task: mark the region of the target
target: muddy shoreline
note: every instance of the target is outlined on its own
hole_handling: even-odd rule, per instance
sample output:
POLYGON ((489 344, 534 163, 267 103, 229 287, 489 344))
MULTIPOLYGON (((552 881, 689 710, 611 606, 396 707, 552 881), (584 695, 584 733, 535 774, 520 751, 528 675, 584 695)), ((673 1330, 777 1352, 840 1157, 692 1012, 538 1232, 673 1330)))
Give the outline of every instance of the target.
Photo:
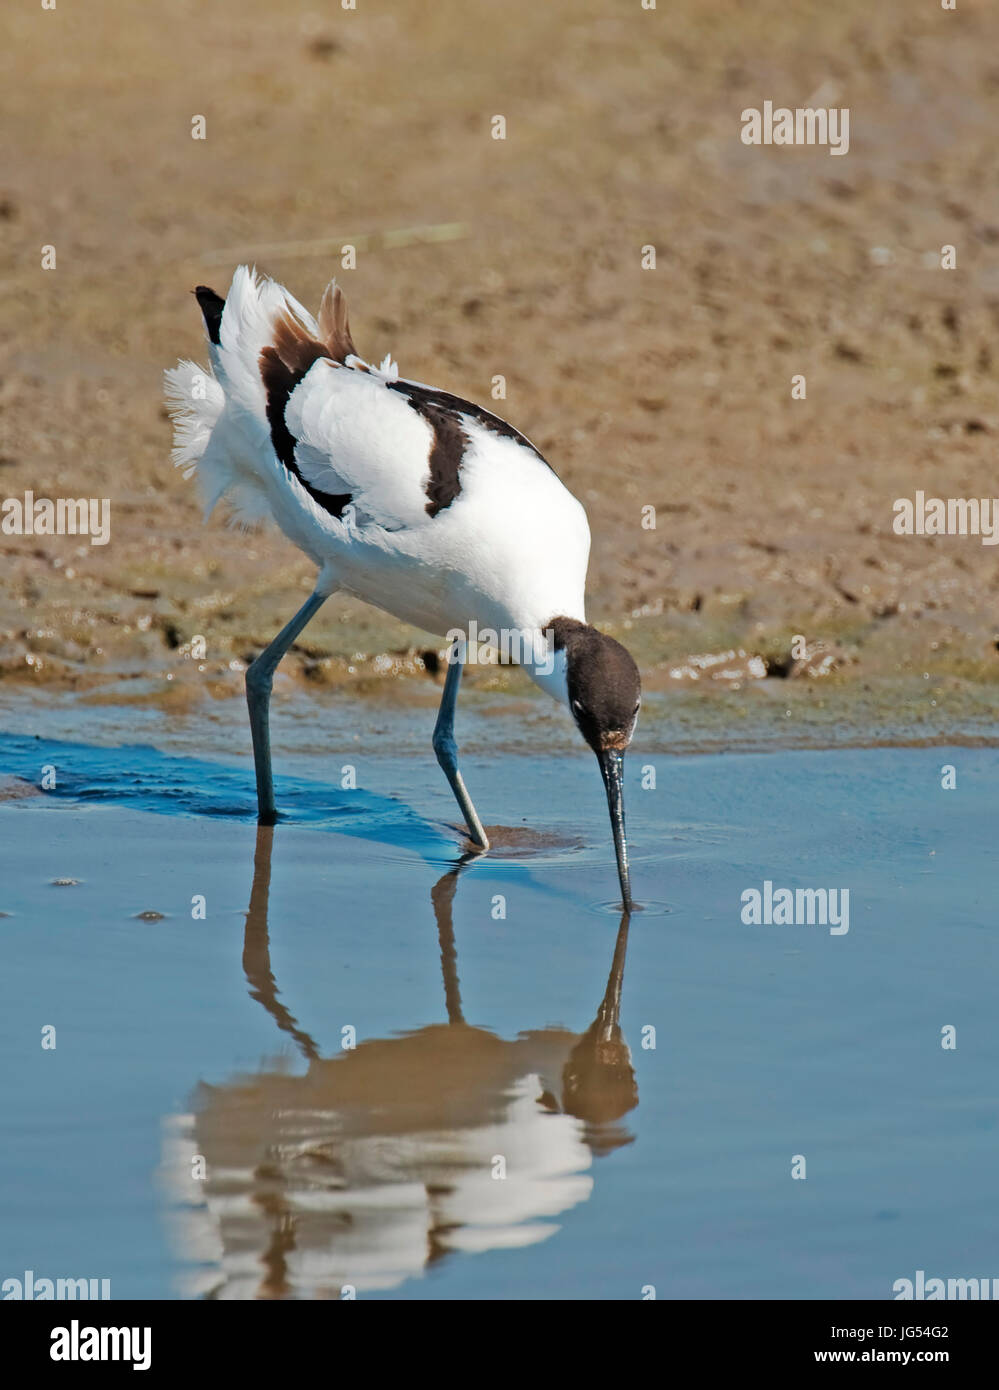
MULTIPOLYGON (((590 512, 590 616, 634 647, 649 690, 669 691, 707 655, 718 672, 756 661, 773 676, 790 668, 795 635, 829 658, 815 680, 864 736, 868 705, 882 724, 924 678, 955 711, 992 712, 999 683, 999 565, 976 536, 896 536, 892 525, 899 497, 993 497, 999 414, 999 208, 991 175, 998 90, 995 13, 968 0, 958 15, 850 0, 836 8, 672 5, 668 26, 653 12, 610 16, 598 5, 486 12, 470 48, 456 0, 369 17, 307 16, 297 28, 261 0, 217 7, 165 32, 157 13, 106 0, 96 18, 68 9, 49 27, 16 15, 1 99, 12 155, 0 193, 0 292, 7 331, 0 353, 0 497, 110 499, 110 539, 0 534, 0 698, 29 684, 93 699, 179 704, 238 693, 240 667, 268 642, 309 592, 311 569, 281 536, 203 525, 195 488, 171 469, 160 373, 179 356, 205 356, 192 285, 227 282, 237 259, 255 260, 309 303, 339 273, 359 350, 374 359, 391 350, 405 373, 483 401, 500 374, 507 397, 495 407, 535 441, 590 512), (853 110, 849 153, 742 145, 738 113, 769 94, 796 100, 818 91, 853 110), (213 74, 206 140, 191 140, 190 113, 206 110, 205 67, 213 74), (509 140, 490 140, 486 106, 508 105, 509 140), (56 268, 40 269, 39 246, 55 246, 56 268), (356 268, 341 269, 340 245, 356 246, 356 268), (956 269, 942 268, 941 246, 956 246, 956 269), (350 140, 329 138, 331 109, 350 140)), ((296 683, 356 689, 411 677, 434 641, 368 609, 334 597, 285 664, 296 683)))

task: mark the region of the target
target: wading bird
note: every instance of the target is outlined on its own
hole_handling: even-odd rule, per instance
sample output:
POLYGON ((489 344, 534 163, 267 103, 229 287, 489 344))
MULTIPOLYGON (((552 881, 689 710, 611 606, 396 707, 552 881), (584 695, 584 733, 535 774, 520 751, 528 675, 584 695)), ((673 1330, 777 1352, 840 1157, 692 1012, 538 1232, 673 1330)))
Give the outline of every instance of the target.
MULTIPOLYGON (((356 355, 342 294, 333 281, 324 293, 317 321, 277 282, 239 266, 225 300, 204 285, 194 291, 205 319, 212 374, 187 361, 166 372, 166 397, 174 422, 174 463, 200 479, 209 511, 224 494, 244 522, 269 517, 319 567, 315 590, 304 605, 246 671, 246 688, 254 754, 260 824, 276 821, 268 720, 272 679, 279 661, 326 599, 340 589, 441 637, 481 629, 528 637, 519 643, 519 662, 533 680, 566 707, 598 759, 607 795, 624 906, 631 907, 621 768, 640 707, 640 673, 624 646, 585 623, 584 594, 590 539, 585 511, 530 441, 494 414, 448 392, 402 378, 389 356, 376 368, 356 355)), ((432 744, 477 847, 487 850, 488 840, 460 773, 452 723, 467 643, 461 635, 453 645, 432 744)))

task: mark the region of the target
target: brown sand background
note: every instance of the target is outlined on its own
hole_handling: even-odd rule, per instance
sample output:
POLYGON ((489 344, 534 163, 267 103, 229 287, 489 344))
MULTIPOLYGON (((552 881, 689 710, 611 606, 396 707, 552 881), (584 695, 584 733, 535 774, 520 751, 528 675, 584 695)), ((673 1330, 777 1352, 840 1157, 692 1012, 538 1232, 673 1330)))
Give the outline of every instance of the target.
MULTIPOLYGON (((691 681, 690 655, 736 650, 720 683, 750 699, 746 660, 758 653, 774 676, 788 673, 791 635, 800 632, 835 658, 824 681, 780 682, 815 689, 872 731, 883 713, 908 708, 916 725, 932 692, 938 729, 968 710, 994 719, 999 688, 996 551, 974 538, 898 538, 891 533, 893 499, 914 494, 994 497, 997 487, 999 275, 999 23, 987 4, 964 0, 950 13, 933 0, 840 0, 840 4, 672 0, 646 12, 638 0, 540 4, 536 0, 276 5, 273 0, 59 3, 55 12, 28 3, 11 10, 0 64, 5 156, 1 195, 0 495, 110 497, 113 540, 104 549, 71 537, 0 537, 0 684, 79 690, 81 699, 188 704, 241 692, 241 664, 264 645, 308 593, 312 567, 274 530, 248 537, 202 518, 194 487, 171 469, 160 373, 180 356, 204 357, 200 317, 189 290, 203 280, 224 293, 234 265, 252 260, 313 307, 332 273, 346 289, 358 351, 375 360, 391 350, 404 373, 488 403, 491 377, 505 375, 509 398, 497 408, 536 441, 588 509, 594 535, 589 614, 633 646, 649 687, 667 690, 691 681), (850 107, 850 152, 742 145, 741 109, 776 104, 850 107), (357 245, 357 269, 341 271, 339 247, 357 245), (807 401, 791 401, 792 374, 806 374, 807 401), (940 269, 942 245, 957 247, 958 269, 940 269), (507 140, 490 139, 492 115, 507 117, 507 140), (57 247, 57 269, 39 268, 44 244, 57 247), (656 246, 657 269, 641 270, 641 247, 656 246), (207 140, 191 139, 192 116, 207 118, 207 140), (645 504, 658 509, 655 532, 640 525, 645 504), (206 638, 205 660, 190 659, 193 636, 206 638)), ((368 688, 421 670, 419 652, 440 645, 357 603, 333 599, 285 662, 291 676, 368 688)))

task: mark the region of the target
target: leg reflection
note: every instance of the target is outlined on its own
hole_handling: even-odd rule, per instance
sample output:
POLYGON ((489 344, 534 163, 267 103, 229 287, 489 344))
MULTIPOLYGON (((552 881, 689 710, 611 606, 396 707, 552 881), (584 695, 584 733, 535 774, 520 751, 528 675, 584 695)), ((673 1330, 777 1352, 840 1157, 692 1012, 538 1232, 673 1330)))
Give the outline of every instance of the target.
POLYGON ((246 919, 242 965, 253 998, 263 1005, 282 1031, 288 1033, 295 1041, 303 1055, 310 1061, 319 1059, 319 1049, 312 1037, 298 1026, 296 1020, 278 998, 279 993, 270 963, 268 918, 272 851, 274 830, 272 826, 258 825, 252 886, 246 919))

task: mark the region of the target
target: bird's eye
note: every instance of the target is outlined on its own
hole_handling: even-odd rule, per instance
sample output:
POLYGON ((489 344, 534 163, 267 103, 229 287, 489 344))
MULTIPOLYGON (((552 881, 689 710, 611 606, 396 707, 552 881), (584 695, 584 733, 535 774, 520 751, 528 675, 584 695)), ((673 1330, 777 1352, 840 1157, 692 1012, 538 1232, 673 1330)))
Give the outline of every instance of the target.
POLYGON ((637 700, 633 713, 633 715, 637 715, 641 706, 641 700, 637 700))
POLYGON ((571 707, 574 712, 579 715, 584 715, 584 709, 581 703, 578 699, 573 699, 571 702, 571 707))

